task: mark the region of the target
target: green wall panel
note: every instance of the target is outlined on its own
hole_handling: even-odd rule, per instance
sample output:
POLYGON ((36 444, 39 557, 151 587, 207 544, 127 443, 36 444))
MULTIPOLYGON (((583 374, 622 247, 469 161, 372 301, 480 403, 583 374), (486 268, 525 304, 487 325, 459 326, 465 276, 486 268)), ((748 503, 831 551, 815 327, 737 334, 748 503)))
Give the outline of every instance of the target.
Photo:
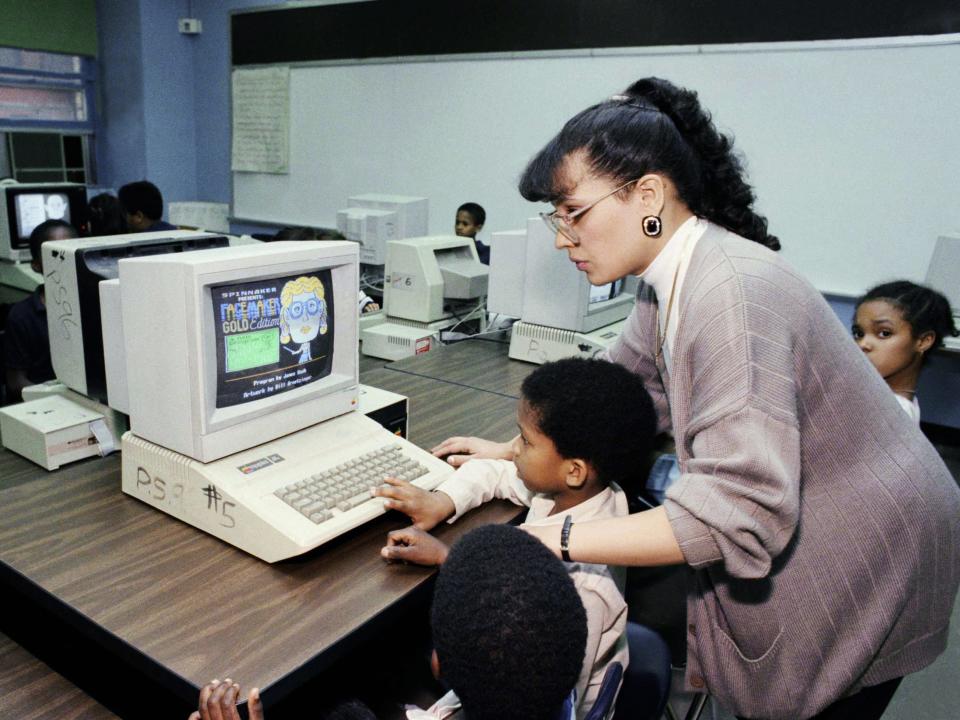
POLYGON ((0 0, 0 46, 5 46, 92 56, 97 56, 97 36, 95 0, 0 0))

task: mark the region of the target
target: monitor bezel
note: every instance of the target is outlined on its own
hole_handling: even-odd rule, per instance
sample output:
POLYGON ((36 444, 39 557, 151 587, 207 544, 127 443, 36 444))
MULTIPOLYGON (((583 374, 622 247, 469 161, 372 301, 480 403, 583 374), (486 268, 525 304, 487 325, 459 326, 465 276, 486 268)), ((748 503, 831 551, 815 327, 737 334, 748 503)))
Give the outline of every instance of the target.
POLYGON ((4 192, 4 198, 6 230, 9 236, 9 248, 0 249, 25 261, 30 259, 29 235, 21 236, 19 232, 19 218, 16 198, 25 195, 66 194, 70 217, 69 222, 81 236, 86 232, 88 220, 86 189, 85 185, 73 183, 14 183, 0 186, 4 192))
POLYGON ((280 412, 316 397, 357 386, 359 382, 357 352, 358 320, 344 317, 345 311, 357 314, 355 298, 358 290, 356 255, 338 254, 311 263, 310 272, 330 268, 334 298, 334 332, 340 332, 333 342, 333 359, 330 374, 302 387, 237 405, 217 408, 217 378, 218 366, 215 340, 207 342, 205 338, 216 338, 212 308, 212 288, 233 283, 248 283, 306 273, 303 258, 258 266, 258 272, 251 274, 249 268, 233 268, 216 271, 198 268, 193 277, 192 295, 200 310, 200 325, 195 335, 197 352, 190 358, 198 365, 190 370, 191 377, 197 385, 193 390, 195 397, 201 397, 198 420, 201 435, 213 434, 254 419, 268 412, 280 412), (338 290, 342 282, 349 289, 338 290), (344 334, 354 336, 352 344, 344 334), (352 359, 348 348, 353 345, 352 359))

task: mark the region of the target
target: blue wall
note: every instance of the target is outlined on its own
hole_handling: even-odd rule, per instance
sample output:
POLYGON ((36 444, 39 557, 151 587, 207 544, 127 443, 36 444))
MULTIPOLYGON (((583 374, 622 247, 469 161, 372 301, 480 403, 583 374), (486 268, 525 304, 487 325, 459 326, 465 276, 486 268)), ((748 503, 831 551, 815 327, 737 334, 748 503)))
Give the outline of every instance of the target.
MULTIPOLYGON (((117 188, 127 182, 147 178, 160 188, 166 201, 198 200, 229 203, 231 199, 229 109, 230 57, 229 22, 230 10, 281 4, 278 0, 112 0, 97 0, 98 36, 100 47, 100 135, 97 152, 100 186, 117 188), (194 36, 179 34, 177 20, 189 15, 202 21, 202 33, 194 36)), ((258 228, 235 227, 235 231, 250 231, 258 228)))

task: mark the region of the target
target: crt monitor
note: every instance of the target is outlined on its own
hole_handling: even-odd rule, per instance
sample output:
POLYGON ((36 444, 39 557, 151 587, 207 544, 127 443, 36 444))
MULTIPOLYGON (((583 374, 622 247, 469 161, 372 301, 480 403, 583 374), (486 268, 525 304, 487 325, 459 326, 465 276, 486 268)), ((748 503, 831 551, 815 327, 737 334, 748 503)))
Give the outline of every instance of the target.
POLYGON ((56 377, 68 387, 81 394, 104 403, 108 402, 103 336, 105 331, 108 338, 120 328, 102 326, 99 286, 102 281, 118 277, 118 263, 122 258, 167 253, 179 253, 201 249, 227 246, 228 238, 218 235, 176 230, 45 242, 41 247, 48 329, 52 361, 56 377))
POLYGON ((88 229, 88 208, 85 185, 73 183, 13 183, 0 185, 0 190, 3 196, 0 200, 0 258, 8 260, 30 262, 29 237, 36 227, 47 220, 53 219, 62 220, 74 226, 82 236, 88 229))
POLYGON ((501 284, 515 285, 514 268, 519 267, 525 268, 521 302, 511 302, 508 307, 515 310, 519 304, 520 318, 527 323, 576 332, 588 333, 623 319, 629 314, 633 307, 635 283, 623 279, 599 286, 591 285, 584 273, 577 270, 565 252, 555 249, 553 232, 538 217, 528 219, 525 237, 514 233, 508 240, 511 246, 511 253, 498 256, 500 244, 495 242, 491 255, 491 294, 504 295, 509 288, 501 290, 501 284), (520 243, 526 244, 523 248, 515 247, 520 243))
POLYGON ((479 308, 488 288, 489 267, 480 263, 473 238, 443 235, 401 239, 388 242, 384 287, 384 305, 387 316, 427 323, 461 315, 462 311, 479 308))
POLYGON ((123 260, 119 264, 120 307, 125 344, 131 430, 137 436, 205 463, 264 443, 357 408, 358 393, 358 245, 348 241, 279 242, 123 260))

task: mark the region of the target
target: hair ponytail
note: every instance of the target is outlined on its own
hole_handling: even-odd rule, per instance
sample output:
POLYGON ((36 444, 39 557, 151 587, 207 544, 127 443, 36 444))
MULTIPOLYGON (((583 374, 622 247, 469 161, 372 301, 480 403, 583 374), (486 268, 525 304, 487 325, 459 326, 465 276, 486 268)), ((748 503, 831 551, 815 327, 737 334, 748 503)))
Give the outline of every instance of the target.
POLYGON ((708 112, 701 107, 696 93, 659 78, 644 78, 632 84, 624 93, 585 110, 570 120, 556 137, 530 162, 520 182, 520 193, 529 200, 553 200, 564 194, 558 186, 557 171, 567 155, 578 150, 585 150, 594 171, 620 182, 626 182, 650 172, 660 172, 670 177, 684 203, 696 214, 773 250, 780 250, 779 240, 767 232, 767 220, 751 210, 755 197, 752 189, 745 179, 741 160, 733 151, 732 140, 717 130, 708 112))

